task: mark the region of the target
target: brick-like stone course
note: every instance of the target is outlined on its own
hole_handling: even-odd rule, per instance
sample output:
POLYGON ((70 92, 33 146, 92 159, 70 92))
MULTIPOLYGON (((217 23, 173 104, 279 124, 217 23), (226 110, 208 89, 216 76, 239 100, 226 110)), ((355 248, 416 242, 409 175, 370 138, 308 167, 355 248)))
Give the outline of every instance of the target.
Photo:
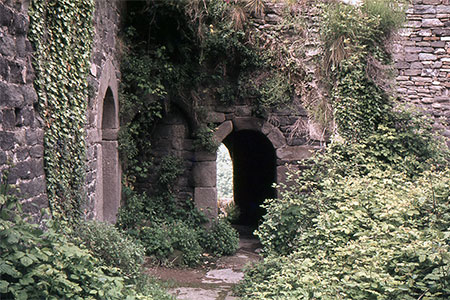
POLYGON ((0 173, 9 170, 8 183, 16 186, 16 193, 24 204, 24 210, 35 214, 39 213, 40 208, 48 206, 46 195, 45 181, 43 167, 43 130, 35 106, 37 102, 37 95, 33 86, 34 74, 32 66, 32 47, 27 38, 29 23, 29 18, 27 14, 27 1, 13 1, 5 0, 0 3, 0 151, 0 173))
POLYGON ((450 136, 450 95, 449 91, 450 87, 450 7, 449 0, 414 0, 407 11, 407 21, 404 27, 399 32, 393 46, 393 54, 397 71, 396 86, 398 95, 404 102, 414 104, 433 116, 436 120, 436 127, 442 129, 442 124, 448 124, 443 133, 444 136, 450 136))

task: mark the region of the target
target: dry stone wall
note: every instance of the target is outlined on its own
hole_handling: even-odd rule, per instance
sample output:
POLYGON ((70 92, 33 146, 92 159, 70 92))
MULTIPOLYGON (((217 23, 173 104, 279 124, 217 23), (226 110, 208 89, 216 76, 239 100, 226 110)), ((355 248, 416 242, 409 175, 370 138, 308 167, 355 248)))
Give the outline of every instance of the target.
POLYGON ((399 35, 393 49, 395 66, 398 71, 397 82, 397 91, 399 95, 405 102, 415 104, 436 118, 436 127, 443 130, 443 136, 450 137, 450 36, 450 7, 449 0, 415 0, 407 11, 407 21, 403 29, 399 30, 399 35))
POLYGON ((27 38, 27 34, 29 26, 29 18, 27 14, 28 4, 24 1, 11 1, 7 0, 0 3, 0 150, 0 173, 9 168, 8 183, 13 184, 19 189, 17 193, 24 204, 24 210, 36 214, 40 208, 47 206, 45 182, 43 167, 43 130, 36 111, 37 96, 33 86, 34 74, 32 66, 32 47, 27 38))

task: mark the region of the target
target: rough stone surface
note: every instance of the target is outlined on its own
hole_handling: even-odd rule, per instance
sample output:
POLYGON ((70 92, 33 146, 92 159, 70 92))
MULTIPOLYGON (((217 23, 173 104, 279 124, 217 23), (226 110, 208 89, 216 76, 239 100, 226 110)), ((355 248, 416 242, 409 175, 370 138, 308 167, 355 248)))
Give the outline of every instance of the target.
MULTIPOLYGON (((27 37, 29 23, 26 1, 1 1, 0 9, 0 173, 8 168, 8 161, 12 163, 9 181, 20 187, 22 200, 31 208, 31 204, 46 205, 43 165, 43 128, 35 109, 37 96, 33 86, 32 49, 27 37)), ((117 160, 111 168, 106 162, 116 155, 115 149, 104 149, 104 142, 109 141, 113 143, 117 140, 118 118, 118 84, 120 79, 118 38, 120 23, 125 1, 113 1, 95 0, 96 8, 94 18, 95 33, 90 74, 88 79, 92 92, 88 105, 87 143, 86 184, 88 218, 109 219, 104 212, 107 194, 104 190, 120 177, 120 168, 117 160), (111 124, 105 129, 102 123, 106 101, 112 101, 111 124), (116 177, 108 180, 108 173, 114 173, 116 177)), ((408 20, 393 41, 392 48, 397 73, 396 86, 398 96, 406 102, 415 104, 431 114, 436 120, 435 128, 442 128, 445 136, 449 136, 450 128, 437 124, 441 119, 450 125, 450 6, 448 0, 415 0, 407 11, 408 20)), ((265 118, 254 114, 255 109, 246 99, 240 104, 229 108, 215 102, 205 104, 206 121, 215 126, 215 140, 221 142, 234 132, 246 130, 257 131, 270 142, 277 154, 276 166, 277 182, 283 182, 286 165, 295 166, 297 161, 309 157, 311 152, 327 142, 327 137, 317 125, 309 119, 306 110, 300 107, 294 112, 288 109, 273 109, 265 118)), ((173 189, 179 202, 193 199, 199 206, 207 209, 212 218, 217 214, 217 207, 213 208, 215 201, 215 166, 216 154, 199 150, 194 139, 195 117, 177 107, 162 119, 156 128, 151 141, 157 168, 163 157, 170 154, 183 159, 184 172, 179 180, 173 183, 173 189)), ((282 3, 268 3, 265 16, 250 19, 255 29, 267 36, 274 36, 289 49, 301 42, 304 57, 305 76, 312 79, 307 82, 301 97, 318 100, 329 97, 319 81, 317 61, 321 59, 318 22, 320 10, 314 1, 306 1, 303 7, 291 7, 291 14, 301 14, 309 33, 304 36, 283 31, 281 14, 287 7, 282 3)), ((136 183, 151 191, 155 179, 154 174, 150 174, 148 181, 136 183)), ((121 200, 118 194, 115 203, 121 200)))
POLYGON ((278 158, 284 161, 294 161, 303 160, 308 158, 311 157, 315 150, 319 150, 315 147, 309 146, 288 146, 283 148, 277 149, 276 153, 278 158))
POLYGON ((194 167, 193 170, 193 177, 195 186, 200 187, 215 187, 216 185, 216 164, 215 160, 213 161, 201 162, 197 162, 194 167))
POLYGON ((212 219, 216 217, 218 213, 217 200, 217 193, 216 188, 195 187, 194 196, 196 207, 202 212, 210 219, 212 219))
POLYGON ((37 98, 33 85, 33 70, 30 63, 32 59, 32 51, 27 36, 29 22, 26 1, 0 1, 0 8, 0 174, 8 170, 8 183, 13 184, 18 188, 15 193, 23 203, 24 210, 37 216, 42 208, 48 206, 43 168, 43 131, 39 122, 33 106, 37 98))
POLYGON ((95 29, 93 51, 91 61, 91 71, 87 81, 92 89, 92 95, 89 100, 87 115, 87 148, 88 156, 86 173, 87 217, 113 222, 120 202, 120 166, 117 158, 117 149, 106 149, 106 141, 117 142, 117 131, 119 127, 118 114, 118 83, 120 78, 119 65, 119 51, 117 43, 120 27, 121 13, 124 9, 124 1, 115 0, 111 1, 95 0, 94 25, 95 29), (112 101, 112 111, 105 108, 108 101, 112 101), (108 122, 101 124, 104 117, 109 118, 108 122), (110 177, 111 173, 116 177, 110 177))
POLYGON ((406 29, 400 30, 400 34, 396 37, 392 48, 397 71, 396 86, 398 95, 405 103, 413 103, 436 119, 436 123, 450 124, 450 96, 449 92, 450 64, 450 41, 449 36, 450 4, 448 0, 416 0, 407 11, 407 19, 408 35, 402 34, 406 29))

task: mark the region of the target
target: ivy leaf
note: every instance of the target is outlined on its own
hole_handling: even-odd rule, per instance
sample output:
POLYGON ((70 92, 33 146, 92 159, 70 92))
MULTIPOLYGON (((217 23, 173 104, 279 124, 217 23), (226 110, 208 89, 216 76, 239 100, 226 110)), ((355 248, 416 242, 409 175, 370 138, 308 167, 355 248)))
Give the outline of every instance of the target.
POLYGON ((21 258, 20 257, 20 261, 22 265, 26 267, 30 266, 33 262, 33 260, 26 256, 25 256, 21 258))
POLYGON ((0 281, 0 293, 7 293, 8 288, 9 284, 7 281, 1 280, 0 281))

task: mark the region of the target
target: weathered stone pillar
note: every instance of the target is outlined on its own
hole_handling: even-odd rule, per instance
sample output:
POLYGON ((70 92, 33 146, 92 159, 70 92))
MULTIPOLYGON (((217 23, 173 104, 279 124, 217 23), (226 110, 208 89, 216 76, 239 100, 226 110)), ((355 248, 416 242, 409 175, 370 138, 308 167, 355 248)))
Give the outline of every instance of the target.
POLYGON ((116 222, 116 217, 120 204, 121 185, 120 184, 120 166, 117 146, 118 148, 118 141, 110 141, 104 140, 101 142, 102 148, 102 164, 103 200, 103 220, 112 223, 116 222))

